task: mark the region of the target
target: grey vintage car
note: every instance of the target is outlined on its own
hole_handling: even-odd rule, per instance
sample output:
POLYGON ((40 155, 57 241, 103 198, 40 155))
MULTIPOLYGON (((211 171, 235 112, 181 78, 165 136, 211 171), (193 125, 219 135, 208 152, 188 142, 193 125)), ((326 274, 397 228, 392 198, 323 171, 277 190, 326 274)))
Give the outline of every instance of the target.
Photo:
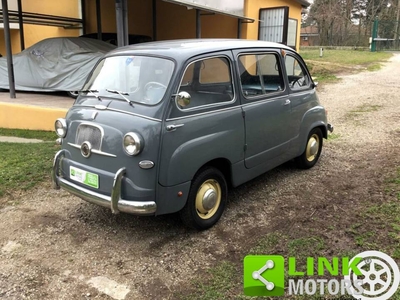
POLYGON ((140 215, 159 215, 178 212, 186 225, 199 229, 209 228, 219 220, 227 202, 228 186, 235 187, 293 158, 300 168, 311 168, 318 161, 327 132, 334 129, 327 122, 326 111, 319 103, 314 83, 302 58, 289 47, 270 42, 239 40, 213 40, 201 39, 155 42, 120 48, 109 53, 94 68, 78 98, 64 119, 57 119, 55 126, 62 148, 55 156, 52 177, 55 188, 60 187, 89 202, 110 208, 113 213, 123 212, 140 215))

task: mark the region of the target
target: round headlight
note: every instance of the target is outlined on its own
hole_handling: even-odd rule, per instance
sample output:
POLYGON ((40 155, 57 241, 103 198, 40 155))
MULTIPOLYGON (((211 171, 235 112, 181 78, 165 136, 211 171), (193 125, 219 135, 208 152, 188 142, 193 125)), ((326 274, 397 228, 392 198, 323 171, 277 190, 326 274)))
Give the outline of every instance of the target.
POLYGON ((65 119, 61 118, 60 118, 56 120, 55 125, 55 131, 58 136, 62 138, 64 138, 66 136, 67 130, 67 124, 65 119))
POLYGON ((141 152, 143 145, 142 139, 141 138, 138 134, 133 132, 129 132, 124 136, 123 143, 123 147, 126 153, 129 155, 133 156, 138 154, 141 152))

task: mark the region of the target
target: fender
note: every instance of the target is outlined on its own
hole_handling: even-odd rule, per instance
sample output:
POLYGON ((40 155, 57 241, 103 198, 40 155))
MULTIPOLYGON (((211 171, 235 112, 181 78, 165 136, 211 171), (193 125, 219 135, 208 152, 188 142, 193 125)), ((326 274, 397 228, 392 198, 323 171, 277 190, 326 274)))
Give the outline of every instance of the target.
POLYGON ((308 135, 312 129, 317 128, 315 127, 320 127, 324 138, 327 139, 327 120, 325 108, 321 106, 315 106, 307 111, 304 115, 301 122, 301 126, 299 134, 297 141, 297 145, 294 146, 297 148, 296 157, 303 153, 306 146, 308 135))

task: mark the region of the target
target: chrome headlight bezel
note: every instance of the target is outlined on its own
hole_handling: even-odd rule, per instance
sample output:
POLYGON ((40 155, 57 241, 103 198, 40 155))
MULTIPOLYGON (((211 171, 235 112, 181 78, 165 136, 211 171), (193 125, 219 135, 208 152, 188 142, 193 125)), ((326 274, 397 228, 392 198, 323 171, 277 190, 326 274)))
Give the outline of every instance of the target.
POLYGON ((125 152, 127 154, 131 156, 135 156, 139 154, 142 150, 144 145, 142 137, 137 133, 133 132, 129 132, 124 135, 124 136, 122 145, 125 152))
POLYGON ((62 118, 58 118, 55 122, 55 131, 58 137, 63 138, 66 136, 67 132, 67 126, 66 119, 62 118))

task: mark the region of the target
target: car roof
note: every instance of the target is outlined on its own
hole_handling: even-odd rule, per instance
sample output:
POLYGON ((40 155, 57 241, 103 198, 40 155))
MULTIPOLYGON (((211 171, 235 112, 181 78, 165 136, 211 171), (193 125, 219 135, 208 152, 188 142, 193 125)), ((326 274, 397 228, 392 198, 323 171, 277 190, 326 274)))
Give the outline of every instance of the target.
POLYGON ((174 40, 151 42, 128 46, 119 48, 109 53, 108 56, 127 54, 125 55, 140 54, 158 55, 184 59, 196 55, 204 53, 219 51, 249 48, 275 48, 289 50, 294 50, 282 44, 271 42, 255 40, 231 39, 183 39, 181 40, 174 40))

